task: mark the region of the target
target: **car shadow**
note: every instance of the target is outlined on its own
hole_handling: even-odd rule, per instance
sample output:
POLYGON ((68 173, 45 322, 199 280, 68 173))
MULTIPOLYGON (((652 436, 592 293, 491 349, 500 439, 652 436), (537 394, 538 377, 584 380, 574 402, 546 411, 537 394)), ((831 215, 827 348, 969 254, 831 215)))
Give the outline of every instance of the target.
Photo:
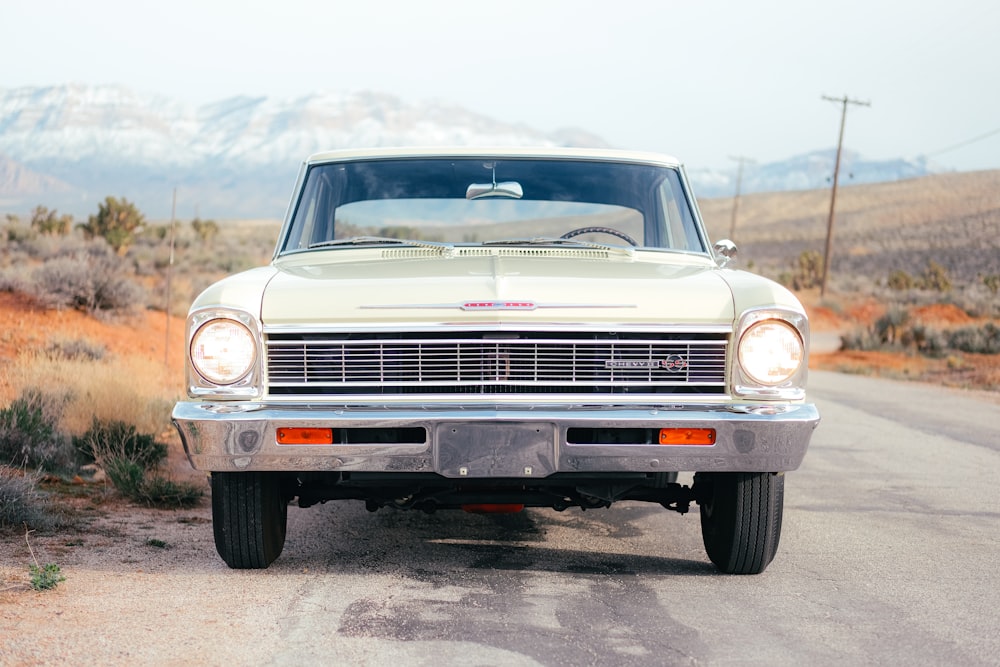
MULTIPOLYGON (((294 572, 329 565, 334 571, 349 573, 401 573, 440 572, 443 566, 476 570, 547 572, 599 575, 634 575, 713 576, 718 573, 708 560, 694 560, 680 556, 684 549, 670 541, 670 533, 649 537, 640 522, 648 522, 652 515, 665 515, 666 509, 641 503, 603 510, 554 512, 550 510, 528 510, 514 514, 472 514, 451 510, 430 514, 385 510, 368 514, 360 503, 340 502, 306 510, 290 509, 290 522, 285 551, 270 569, 294 572), (663 554, 648 553, 662 548, 663 554)), ((664 516, 664 521, 676 519, 664 516)))

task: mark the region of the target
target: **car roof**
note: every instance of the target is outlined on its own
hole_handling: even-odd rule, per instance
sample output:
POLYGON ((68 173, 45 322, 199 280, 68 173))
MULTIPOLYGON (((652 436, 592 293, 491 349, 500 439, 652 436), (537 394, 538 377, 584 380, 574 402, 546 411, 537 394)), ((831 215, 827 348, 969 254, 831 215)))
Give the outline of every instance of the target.
POLYGON ((540 158, 588 160, 643 163, 672 167, 680 167, 681 163, 674 157, 658 153, 608 149, 556 147, 486 147, 464 146, 428 147, 388 147, 334 150, 313 154, 306 159, 306 164, 316 164, 343 161, 389 158, 422 158, 441 157, 502 159, 503 158, 540 158))

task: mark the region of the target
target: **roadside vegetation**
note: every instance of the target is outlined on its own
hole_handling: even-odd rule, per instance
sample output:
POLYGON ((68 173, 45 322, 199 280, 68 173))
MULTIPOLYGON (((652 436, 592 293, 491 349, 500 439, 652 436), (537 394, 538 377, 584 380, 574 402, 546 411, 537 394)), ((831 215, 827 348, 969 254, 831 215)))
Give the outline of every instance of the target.
MULTIPOLYGON (((188 507, 201 501, 205 485, 173 480, 165 470, 168 448, 163 439, 173 437, 168 415, 178 396, 176 375, 143 352, 144 340, 135 340, 136 354, 111 353, 102 341, 76 335, 72 330, 30 331, 28 341, 12 342, 12 332, 0 332, 0 344, 14 345, 0 360, 0 532, 35 530, 46 533, 72 522, 58 501, 70 486, 89 489, 95 503, 110 493, 128 501, 156 507, 188 507)), ((153 224, 128 200, 109 197, 83 223, 39 205, 25 218, 9 214, 0 225, 0 292, 12 293, 36 310, 76 311, 105 322, 127 322, 148 311, 159 311, 182 317, 194 295, 223 275, 268 261, 277 226, 256 224, 221 233, 218 222, 198 219, 167 224, 153 224)), ((33 578, 43 583, 59 577, 50 566, 37 564, 33 578)))

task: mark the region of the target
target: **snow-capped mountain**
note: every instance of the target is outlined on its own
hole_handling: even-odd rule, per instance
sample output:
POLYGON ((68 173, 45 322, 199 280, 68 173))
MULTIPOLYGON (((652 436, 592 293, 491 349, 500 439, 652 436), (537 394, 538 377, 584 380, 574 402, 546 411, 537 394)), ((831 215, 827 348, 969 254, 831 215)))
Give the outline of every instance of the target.
MULTIPOLYGON (((0 90, 0 212, 24 213, 39 204, 81 217, 95 212, 97 203, 109 195, 129 198, 153 220, 169 217, 173 190, 178 190, 178 217, 230 218, 243 217, 277 218, 283 214, 296 170, 303 157, 319 150, 353 147, 415 145, 568 145, 592 147, 607 146, 601 137, 574 127, 547 134, 523 125, 505 123, 455 106, 436 102, 409 103, 389 95, 371 92, 318 93, 291 99, 238 96, 198 107, 116 86, 61 86, 0 90)), ((741 192, 823 187, 832 171, 833 151, 821 151, 780 163, 747 166, 741 186, 741 192)), ((870 163, 853 154, 844 164, 844 173, 854 173, 855 180, 889 180, 926 173, 926 165, 915 163, 870 163)), ((731 196, 734 190, 735 171, 694 170, 691 175, 699 196, 731 196)))
MULTIPOLYGON (((409 104, 391 96, 374 93, 321 93, 284 101, 261 97, 235 97, 195 108, 163 97, 141 94, 123 87, 66 85, 53 87, 0 90, 0 156, 6 156, 0 182, 0 206, 28 208, 40 203, 82 216, 107 195, 126 196, 152 217, 168 216, 172 191, 177 186, 180 200, 189 202, 204 217, 279 217, 283 212, 298 164, 305 155, 321 150, 344 147, 437 144, 559 145, 564 140, 558 135, 548 136, 525 126, 507 124, 451 106, 435 103, 409 104), (39 174, 28 184, 14 173, 39 174)), ((578 145, 604 145, 598 137, 579 130, 565 130, 578 145)))
MULTIPOLYGON (((745 162, 739 186, 741 193, 818 189, 831 187, 837 151, 832 148, 807 153, 777 162, 761 164, 745 162)), ((892 181, 922 176, 939 171, 929 164, 925 158, 884 160, 880 161, 866 159, 856 152, 845 149, 842 154, 838 181, 841 186, 846 185, 892 181)), ((689 174, 699 197, 727 197, 735 195, 738 175, 737 169, 735 165, 730 169, 725 171, 715 169, 689 169, 689 174)))

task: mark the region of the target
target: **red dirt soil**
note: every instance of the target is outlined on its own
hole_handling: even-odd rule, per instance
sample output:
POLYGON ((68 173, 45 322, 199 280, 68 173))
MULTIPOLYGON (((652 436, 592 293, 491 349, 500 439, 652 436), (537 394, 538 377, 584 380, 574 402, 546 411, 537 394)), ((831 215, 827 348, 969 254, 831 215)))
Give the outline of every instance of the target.
POLYGON ((169 360, 165 359, 164 346, 167 339, 167 319, 163 312, 144 311, 128 319, 119 321, 104 321, 75 310, 50 310, 40 306, 27 296, 8 292, 0 292, 0 405, 12 399, 4 367, 23 353, 43 350, 54 341, 84 339, 104 347, 110 355, 120 358, 137 356, 165 363, 169 361, 170 373, 179 378, 183 377, 184 320, 173 316, 169 324, 169 360))

